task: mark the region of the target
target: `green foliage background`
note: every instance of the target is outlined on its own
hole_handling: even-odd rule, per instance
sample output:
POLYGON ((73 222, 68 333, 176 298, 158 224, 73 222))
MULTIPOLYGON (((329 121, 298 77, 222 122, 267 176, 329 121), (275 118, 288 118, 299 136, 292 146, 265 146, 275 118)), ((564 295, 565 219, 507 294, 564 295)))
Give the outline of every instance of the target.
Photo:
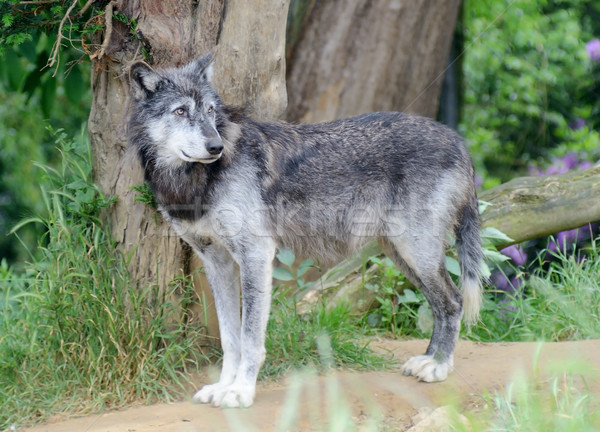
POLYGON ((0 63, 0 121, 0 234, 0 257, 19 264, 28 256, 27 250, 34 252, 39 237, 43 230, 38 226, 29 226, 18 232, 26 248, 13 236, 6 235, 20 219, 43 212, 40 191, 43 172, 35 164, 58 165, 59 153, 54 144, 54 139, 46 128, 51 125, 65 130, 70 136, 86 140, 85 126, 91 103, 91 92, 89 86, 89 63, 71 63, 80 58, 80 53, 71 48, 63 53, 64 63, 59 66, 54 78, 51 70, 40 70, 45 66, 53 42, 51 38, 43 35, 35 35, 17 47, 6 47, 0 63))
POLYGON ((465 0, 463 18, 464 39, 463 78, 464 83, 461 132, 470 145, 477 171, 483 179, 483 186, 488 188, 525 173, 530 164, 547 164, 554 157, 564 156, 568 151, 575 151, 583 158, 597 160, 600 148, 598 130, 600 123, 600 62, 591 60, 586 53, 586 43, 600 36, 600 4, 596 1, 572 0, 539 1, 533 2, 525 0, 495 1, 465 0), (571 128, 578 120, 586 125, 578 129, 571 128))

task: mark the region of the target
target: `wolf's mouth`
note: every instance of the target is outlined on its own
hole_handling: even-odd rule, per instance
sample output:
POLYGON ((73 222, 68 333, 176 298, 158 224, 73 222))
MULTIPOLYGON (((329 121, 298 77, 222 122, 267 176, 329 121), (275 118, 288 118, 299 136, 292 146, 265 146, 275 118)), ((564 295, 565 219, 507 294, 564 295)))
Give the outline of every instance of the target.
POLYGON ((186 151, 181 150, 181 153, 188 162, 198 162, 207 164, 210 163, 214 162, 220 158, 221 157, 221 153, 207 158, 196 158, 189 155, 185 152, 186 151))

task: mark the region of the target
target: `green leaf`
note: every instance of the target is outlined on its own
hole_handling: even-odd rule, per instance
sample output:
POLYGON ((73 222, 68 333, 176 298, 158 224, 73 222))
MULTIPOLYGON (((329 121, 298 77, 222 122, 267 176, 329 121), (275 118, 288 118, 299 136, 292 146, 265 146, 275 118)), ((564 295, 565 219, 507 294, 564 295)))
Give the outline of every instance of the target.
POLYGON ((282 247, 276 255, 278 260, 283 264, 291 268, 295 260, 295 256, 294 252, 290 249, 286 247, 282 247))
POLYGON ((481 238, 486 239, 490 241, 494 244, 504 244, 513 242, 514 240, 496 228, 492 227, 486 227, 481 230, 481 238))
POLYGON ((487 264, 486 262, 482 262, 481 265, 481 276, 482 274, 483 278, 488 279, 491 277, 491 272, 490 268, 487 264))
POLYGON ((3 27, 6 28, 10 27, 14 21, 14 15, 10 14, 3 14, 2 19, 3 27))
POLYGON ((446 256, 445 259, 448 272, 456 276, 460 276, 461 274, 460 264, 459 264, 458 260, 452 257, 446 256))
POLYGON ((310 259, 304 259, 300 264, 297 271, 297 276, 302 276, 307 271, 314 266, 314 262, 310 259))
POLYGON ((375 313, 371 313, 368 315, 366 320, 368 327, 372 328, 376 328, 380 325, 382 320, 382 316, 381 312, 377 312, 375 313))
POLYGON ((36 69, 30 72, 25 80, 23 91, 28 94, 28 99, 32 96, 34 92, 39 86, 42 72, 36 69))
POLYGON ((478 210, 481 215, 488 207, 492 205, 490 202, 479 200, 478 205, 478 210))
MULTIPOLYGON (((30 34, 30 37, 19 46, 19 51, 22 56, 28 60, 31 64, 36 64, 38 57, 36 53, 36 44, 30 34)), ((47 61, 48 56, 44 56, 45 60, 47 61)))
POLYGON ((484 249, 484 254, 486 258, 487 261, 495 264, 500 263, 506 261, 510 259, 509 257, 495 250, 488 249, 484 249))
POLYGON ((403 294, 398 296, 398 302, 403 304, 414 303, 419 303, 420 301, 418 297, 416 296, 415 292, 409 289, 405 289, 403 293, 403 294))
POLYGON ((294 276, 290 270, 285 268, 279 267, 277 267, 273 269, 273 273, 272 275, 275 279, 283 281, 291 281, 295 279, 294 276))
POLYGON ((13 49, 8 49, 5 54, 3 61, 9 66, 7 69, 7 73, 11 90, 16 91, 20 91, 24 78, 25 72, 22 66, 21 59, 16 53, 13 49))

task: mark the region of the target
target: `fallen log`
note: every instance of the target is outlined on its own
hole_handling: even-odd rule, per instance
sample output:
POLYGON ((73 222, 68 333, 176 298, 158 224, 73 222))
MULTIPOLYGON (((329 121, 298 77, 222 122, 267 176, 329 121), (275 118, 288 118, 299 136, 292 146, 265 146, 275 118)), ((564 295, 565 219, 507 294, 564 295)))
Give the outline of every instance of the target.
MULTIPOLYGON (((511 238, 497 245, 498 249, 513 244, 576 228, 586 224, 600 221, 600 161, 592 167, 581 171, 542 177, 520 177, 479 194, 479 200, 485 204, 485 209, 482 213, 482 227, 495 227, 511 238)), ((329 305, 334 305, 343 300, 355 306, 356 312, 361 312, 368 308, 374 299, 374 293, 364 288, 363 281, 375 272, 375 267, 364 269, 368 257, 382 254, 381 247, 374 241, 368 243, 348 258, 328 270, 298 302, 298 310, 301 314, 307 311, 318 301, 324 301, 329 305)))
POLYGON ((482 214, 483 226, 497 228, 517 243, 576 228, 589 223, 600 221, 600 162, 589 169, 542 177, 523 177, 515 179, 479 194, 479 199, 490 204, 482 214))

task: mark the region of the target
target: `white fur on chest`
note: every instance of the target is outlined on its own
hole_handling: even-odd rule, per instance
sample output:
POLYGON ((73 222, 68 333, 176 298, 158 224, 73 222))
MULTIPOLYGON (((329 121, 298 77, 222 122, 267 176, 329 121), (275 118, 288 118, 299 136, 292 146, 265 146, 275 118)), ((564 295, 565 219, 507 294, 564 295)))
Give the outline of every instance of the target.
POLYGON ((225 176, 214 189, 212 202, 208 208, 204 208, 202 217, 194 220, 177 219, 170 216, 163 208, 159 208, 165 219, 176 233, 185 241, 197 249, 208 241, 218 243, 230 250, 238 248, 234 247, 241 242, 258 241, 262 238, 271 237, 271 233, 267 231, 266 219, 268 215, 267 208, 261 198, 256 176, 250 169, 240 169, 236 173, 225 176))

